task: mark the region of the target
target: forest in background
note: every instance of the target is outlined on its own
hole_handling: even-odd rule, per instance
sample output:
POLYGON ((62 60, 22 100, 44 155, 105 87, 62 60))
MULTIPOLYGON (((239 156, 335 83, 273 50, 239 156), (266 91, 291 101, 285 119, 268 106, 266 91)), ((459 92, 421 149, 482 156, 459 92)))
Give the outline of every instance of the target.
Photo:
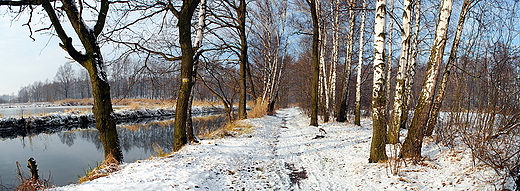
MULTIPOLYGON (((2 1, 0 5, 6 5, 10 15, 31 14, 35 11, 45 12, 52 24, 28 23, 35 32, 52 32, 62 40, 61 47, 86 70, 73 71, 69 63, 60 67, 54 79, 35 83, 21 88, 15 101, 20 102, 52 101, 68 98, 93 98, 101 111, 96 116, 108 116, 112 109, 104 98, 140 98, 177 100, 179 113, 176 125, 175 150, 189 142, 189 105, 192 100, 220 101, 227 108, 238 105, 238 119, 247 118, 245 102, 253 101, 265 108, 266 114, 271 114, 276 107, 299 106, 309 113, 312 125, 332 121, 359 123, 359 118, 372 116, 374 126, 370 162, 388 161, 384 145, 391 144, 401 151, 399 157, 421 160, 421 144, 424 136, 431 136, 444 144, 453 144, 460 139, 471 148, 475 158, 494 168, 499 175, 519 178, 520 168, 520 79, 520 26, 517 1, 505 0, 447 0, 439 1, 415 0, 389 1, 289 0, 285 1, 265 0, 237 0, 133 1, 50 1, 44 0, 2 1), (61 27, 68 18, 78 37, 69 37, 61 27), (398 140, 402 128, 409 129, 404 143, 398 140), (99 46, 113 46, 111 54, 101 52, 99 46)), ((100 129, 111 129, 110 118, 100 118, 95 121, 108 121, 100 129)), ((117 151, 110 149, 105 154, 117 155, 117 151)), ((105 147, 115 147, 108 142, 105 147)))

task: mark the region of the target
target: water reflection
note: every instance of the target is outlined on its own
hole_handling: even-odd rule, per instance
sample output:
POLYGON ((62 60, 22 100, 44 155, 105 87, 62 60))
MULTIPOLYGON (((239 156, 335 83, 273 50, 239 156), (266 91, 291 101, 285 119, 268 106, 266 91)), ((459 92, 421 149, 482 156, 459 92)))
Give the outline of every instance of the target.
MULTIPOLYGON (((33 157, 37 160, 40 170, 40 176, 46 178, 52 175, 52 180, 55 185, 63 185, 76 182, 78 175, 83 176, 85 172, 90 166, 95 167, 99 162, 103 160, 103 152, 102 145, 98 137, 98 131, 93 128, 79 128, 63 127, 58 130, 43 130, 36 132, 31 132, 25 133, 30 136, 4 136, 0 137, 0 150, 9 153, 0 155, 0 178, 2 185, 15 185, 15 162, 18 161, 23 164, 28 158, 33 157)), ((160 148, 165 152, 170 152, 173 144, 173 120, 158 121, 135 124, 118 125, 118 132, 125 162, 133 162, 137 160, 149 158, 155 151, 154 149, 160 148)), ((193 118, 194 130, 196 135, 213 131, 223 126, 226 122, 225 116, 207 116, 203 117, 193 118)))

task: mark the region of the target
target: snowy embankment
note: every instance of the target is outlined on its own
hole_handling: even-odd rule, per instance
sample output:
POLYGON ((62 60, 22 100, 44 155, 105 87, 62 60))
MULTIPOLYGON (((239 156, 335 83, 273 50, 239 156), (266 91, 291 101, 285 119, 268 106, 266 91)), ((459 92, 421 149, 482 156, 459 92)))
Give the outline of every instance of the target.
MULTIPOLYGON (((55 190, 232 190, 398 190, 493 190, 501 187, 493 171, 479 164, 475 166, 470 156, 469 150, 462 147, 450 150, 426 140, 423 152, 426 160, 417 164, 401 163, 398 174, 393 176, 387 163, 369 164, 368 159, 372 129, 370 119, 363 119, 361 128, 352 124, 328 123, 321 126, 327 133, 323 138, 317 138, 318 129, 309 125, 308 119, 296 107, 279 111, 276 116, 269 116, 257 119, 250 119, 241 121, 253 127, 254 131, 232 137, 210 140, 203 140, 198 144, 190 145, 166 158, 156 158, 120 165, 120 170, 108 176, 81 184, 55 188, 55 190)), ((388 153, 392 152, 389 148, 388 153)))
MULTIPOLYGON (((72 110, 68 112, 57 112, 39 116, 19 117, 6 117, 0 118, 0 131, 12 131, 30 129, 41 127, 66 126, 75 125, 86 125, 94 123, 94 115, 90 112, 81 112, 77 110, 72 110)), ((144 118, 149 118, 171 116, 175 115, 175 108, 156 108, 150 109, 146 108, 138 109, 127 109, 123 108, 114 112, 114 117, 117 122, 127 122, 144 118)), ((192 113, 195 115, 200 115, 210 113, 223 112, 224 108, 210 106, 206 107, 193 107, 192 113)))

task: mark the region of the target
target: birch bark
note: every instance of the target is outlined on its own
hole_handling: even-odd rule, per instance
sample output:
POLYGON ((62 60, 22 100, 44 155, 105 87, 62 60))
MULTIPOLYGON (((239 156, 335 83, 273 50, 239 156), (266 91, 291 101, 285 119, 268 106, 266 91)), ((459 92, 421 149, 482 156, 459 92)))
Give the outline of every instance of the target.
POLYGON ((404 9, 402 17, 401 46, 401 52, 399 60, 399 64, 397 73, 396 78, 396 86, 394 96, 394 102, 391 123, 389 127, 388 138, 389 144, 394 144, 398 143, 400 129, 403 123, 401 120, 406 111, 404 111, 405 84, 406 73, 408 68, 411 43, 411 23, 412 5, 410 0, 404 0, 403 7, 404 5, 404 9))
POLYGON ((347 115, 348 105, 347 103, 349 95, 349 90, 351 70, 352 60, 353 44, 353 40, 355 21, 355 17, 353 9, 355 6, 355 0, 350 0, 349 5, 349 32, 347 38, 347 47, 345 59, 345 65, 344 70, 345 70, 343 78, 343 89, 341 95, 341 102, 340 102, 337 114, 338 115, 337 120, 339 122, 343 122, 347 121, 347 115))
MULTIPOLYGON (((195 50, 194 60, 193 75, 192 73, 193 83, 191 84, 192 88, 196 83, 197 77, 196 79, 199 61, 198 58, 202 51, 201 50, 202 45, 201 47, 203 37, 203 33, 205 25, 206 7, 206 0, 201 0, 200 3, 198 21, 196 36, 196 37, 193 43, 193 47, 197 50, 195 50)), ((186 127, 187 140, 189 143, 194 142, 198 142, 194 134, 193 124, 192 117, 192 108, 193 100, 194 96, 190 96, 190 97, 188 105, 188 115, 186 127)))
POLYGON ((464 0, 460 14, 458 22, 455 36, 447 63, 442 76, 441 83, 439 86, 437 93, 435 97, 427 124, 425 136, 431 136, 434 130, 440 110, 441 105, 444 98, 447 85, 448 78, 457 58, 457 49, 458 49, 463 28, 466 18, 466 16, 474 1, 475 0, 464 0))
POLYGON ((373 131, 370 152, 369 163, 375 163, 385 161, 387 160, 386 149, 385 150, 387 135, 387 111, 385 110, 386 106, 385 80, 384 74, 385 68, 385 56, 384 52, 385 46, 385 36, 386 14, 386 0, 376 0, 376 10, 374 32, 374 66, 373 64, 374 72, 373 86, 372 101, 372 109, 373 131))
POLYGON ((452 7, 453 0, 443 0, 441 4, 441 8, 436 30, 435 37, 427 67, 424 81, 418 103, 415 109, 414 116, 411 123, 410 129, 403 145, 400 155, 404 158, 421 158, 421 148, 430 109, 432 104, 435 88, 446 43, 446 39, 452 7))
MULTIPOLYGON (((355 119, 354 124, 360 126, 361 108, 361 85, 362 81, 361 80, 363 61, 364 39, 365 22, 366 18, 366 11, 362 10, 362 17, 360 29, 359 51, 358 54, 358 63, 356 81, 356 91, 355 112, 355 119)), ((366 0, 363 0, 363 4, 362 5, 363 9, 366 8, 366 0)))

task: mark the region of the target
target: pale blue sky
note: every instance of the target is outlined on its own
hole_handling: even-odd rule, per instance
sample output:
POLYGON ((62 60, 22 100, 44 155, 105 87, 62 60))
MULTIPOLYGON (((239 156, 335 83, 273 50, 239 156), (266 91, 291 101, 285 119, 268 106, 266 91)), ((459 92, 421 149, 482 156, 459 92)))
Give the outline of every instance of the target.
MULTIPOLYGON (((50 35, 51 31, 33 33, 34 41, 29 37, 30 33, 27 26, 22 26, 28 21, 28 14, 25 14, 15 21, 12 21, 12 15, 5 14, 6 10, 5 6, 0 8, 0 95, 13 93, 16 95, 21 87, 31 84, 37 81, 53 80, 59 66, 72 61, 66 57, 69 55, 62 49, 59 46, 60 41, 58 37, 50 35)), ((33 26, 33 31, 45 27, 49 26, 48 18, 44 18, 44 13, 35 13, 31 23, 37 26, 33 26)), ((74 35, 72 28, 66 21, 63 26, 67 32, 73 39, 77 39, 74 35)), ((77 63, 72 63, 74 70, 78 71, 82 67, 77 63)), ((73 44, 79 43, 79 40, 73 40, 73 44)))
POLYGON ((58 67, 70 60, 65 58, 66 54, 58 45, 59 39, 46 34, 38 33, 34 34, 35 41, 29 38, 29 30, 27 26, 22 26, 26 21, 27 18, 23 17, 19 21, 11 22, 11 17, 5 15, 0 17, 0 90, 0 94, 9 94, 13 93, 17 94, 21 86, 25 86, 36 81, 43 81, 46 79, 53 80, 58 67))

